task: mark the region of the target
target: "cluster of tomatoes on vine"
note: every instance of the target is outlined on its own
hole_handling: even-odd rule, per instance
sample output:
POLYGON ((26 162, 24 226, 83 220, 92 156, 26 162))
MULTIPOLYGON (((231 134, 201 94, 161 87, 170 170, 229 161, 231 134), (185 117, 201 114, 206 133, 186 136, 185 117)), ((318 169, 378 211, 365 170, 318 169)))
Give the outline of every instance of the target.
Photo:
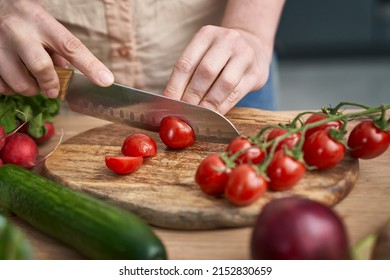
POLYGON ((347 151, 352 157, 362 159, 372 159, 384 153, 390 145, 389 119, 386 118, 386 110, 390 109, 390 104, 372 108, 359 104, 343 102, 332 108, 323 108, 321 112, 305 112, 297 115, 289 124, 263 127, 255 137, 239 136, 231 141, 224 152, 211 154, 202 160, 197 169, 195 176, 195 181, 203 192, 212 196, 224 196, 231 203, 238 206, 245 206, 251 204, 261 197, 269 189, 276 192, 290 189, 299 182, 307 171, 329 169, 338 165, 344 157, 347 151), (345 114, 338 111, 345 105, 354 105, 364 109, 345 114), (350 120, 363 117, 350 132, 348 136, 346 126, 350 120))

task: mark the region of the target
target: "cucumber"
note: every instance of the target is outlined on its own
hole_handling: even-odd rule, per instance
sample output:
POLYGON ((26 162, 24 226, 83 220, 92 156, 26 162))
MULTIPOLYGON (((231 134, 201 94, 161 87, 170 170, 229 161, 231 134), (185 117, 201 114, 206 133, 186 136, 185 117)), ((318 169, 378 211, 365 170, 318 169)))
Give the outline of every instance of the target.
POLYGON ((135 215, 125 210, 64 186, 26 169, 15 165, 6 164, 0 167, 0 206, 15 214, 43 232, 63 242, 78 251, 88 259, 138 259, 142 260, 153 259, 167 259, 165 247, 161 241, 153 232, 150 227, 135 215))
POLYGON ((0 214, 0 260, 28 260, 33 258, 32 250, 30 244, 24 235, 16 226, 12 225, 8 219, 4 216, 0 214))

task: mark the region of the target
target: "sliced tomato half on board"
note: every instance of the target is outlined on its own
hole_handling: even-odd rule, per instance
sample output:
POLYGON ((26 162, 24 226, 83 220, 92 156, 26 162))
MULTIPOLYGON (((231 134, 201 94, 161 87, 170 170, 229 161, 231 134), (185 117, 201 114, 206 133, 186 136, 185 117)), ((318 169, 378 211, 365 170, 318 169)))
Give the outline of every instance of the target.
POLYGON ((138 157, 120 156, 106 156, 105 159, 106 166, 111 170, 120 175, 130 174, 139 168, 143 161, 143 157, 142 156, 138 157))

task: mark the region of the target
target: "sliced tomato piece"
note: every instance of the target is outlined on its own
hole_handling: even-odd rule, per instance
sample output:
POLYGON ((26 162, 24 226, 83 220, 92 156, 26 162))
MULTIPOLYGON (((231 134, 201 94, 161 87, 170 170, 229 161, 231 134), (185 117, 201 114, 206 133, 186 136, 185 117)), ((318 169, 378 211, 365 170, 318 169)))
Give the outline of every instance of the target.
POLYGON ((139 168, 143 161, 143 157, 116 156, 106 156, 105 159, 106 166, 111 170, 118 174, 122 175, 129 174, 133 172, 139 168))

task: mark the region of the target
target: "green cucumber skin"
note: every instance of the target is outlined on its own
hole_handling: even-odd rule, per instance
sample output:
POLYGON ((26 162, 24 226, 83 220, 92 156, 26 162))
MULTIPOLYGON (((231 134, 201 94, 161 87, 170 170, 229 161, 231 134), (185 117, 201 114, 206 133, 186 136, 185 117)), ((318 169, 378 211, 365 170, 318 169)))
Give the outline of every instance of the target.
POLYGON ((90 259, 139 259, 143 260, 150 259, 166 259, 167 257, 164 246, 161 241, 141 219, 129 212, 52 181, 35 173, 15 165, 6 164, 0 167, 0 206, 14 213, 35 227, 72 247, 90 259))

